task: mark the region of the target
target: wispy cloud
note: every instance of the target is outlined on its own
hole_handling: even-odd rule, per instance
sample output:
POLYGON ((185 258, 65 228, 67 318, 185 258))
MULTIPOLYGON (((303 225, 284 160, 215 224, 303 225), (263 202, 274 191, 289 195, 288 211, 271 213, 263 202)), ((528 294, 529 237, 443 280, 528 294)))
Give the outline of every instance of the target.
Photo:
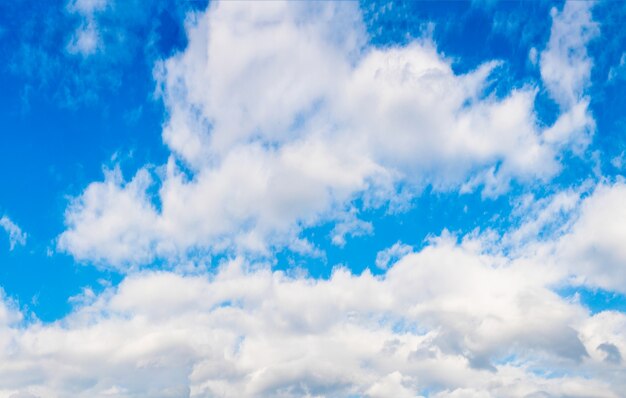
POLYGON ((5 215, 0 218, 0 227, 2 227, 7 234, 9 239, 10 251, 14 249, 16 245, 25 246, 27 238, 27 234, 22 231, 20 227, 16 224, 8 217, 5 215))

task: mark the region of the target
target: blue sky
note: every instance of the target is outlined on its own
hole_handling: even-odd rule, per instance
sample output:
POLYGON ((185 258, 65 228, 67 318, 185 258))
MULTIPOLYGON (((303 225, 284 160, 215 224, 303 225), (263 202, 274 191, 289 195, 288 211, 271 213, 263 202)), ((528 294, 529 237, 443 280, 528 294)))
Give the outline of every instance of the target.
POLYGON ((0 121, 3 127, 0 160, 0 357, 12 363, 0 368, 0 397, 113 396, 322 396, 335 397, 434 396, 617 396, 626 389, 622 357, 626 352, 626 185, 623 176, 626 165, 626 34, 621 27, 626 8, 621 2, 474 1, 462 2, 240 2, 99 0, 23 1, 0 4, 0 121))

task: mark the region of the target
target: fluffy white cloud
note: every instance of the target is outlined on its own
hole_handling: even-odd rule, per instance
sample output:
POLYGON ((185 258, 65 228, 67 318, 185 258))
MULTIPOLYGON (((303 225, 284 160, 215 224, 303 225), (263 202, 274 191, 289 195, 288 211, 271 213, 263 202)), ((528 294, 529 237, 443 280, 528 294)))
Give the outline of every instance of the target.
POLYGON ((270 266, 239 259, 223 263, 214 274, 190 275, 149 271, 129 274, 119 286, 97 296, 89 289, 73 301, 78 308, 57 323, 22 322, 23 317, 10 302, 0 307, 0 396, 111 396, 124 397, 153 396, 282 397, 407 396, 460 397, 619 397, 625 386, 626 315, 609 310, 593 315, 574 297, 560 297, 552 289, 572 283, 623 291, 623 239, 626 216, 621 210, 626 200, 626 185, 618 180, 561 192, 545 199, 523 198, 517 207, 522 224, 501 237, 474 233, 460 239, 447 233, 432 239, 417 253, 398 243, 380 255, 380 263, 389 266, 380 277, 366 271, 359 276, 339 267, 327 281, 271 271, 270 266))
POLYGON ((106 172, 105 182, 91 184, 83 194, 81 200, 72 204, 66 211, 66 221, 71 228, 59 238, 59 246, 71 251, 78 258, 94 258, 105 257, 102 253, 106 250, 106 257, 113 263, 120 264, 145 262, 152 258, 151 238, 155 222, 154 209, 144 194, 151 181, 149 172, 145 170, 139 171, 131 182, 123 185, 120 169, 106 172), (89 209, 84 208, 88 203, 89 209))
MULTIPOLYGON (((581 143, 570 133, 571 125, 587 119, 586 109, 571 108, 547 132, 539 128, 534 112, 535 87, 528 85, 511 90, 502 97, 485 91, 488 77, 501 73, 498 62, 489 62, 464 75, 455 74, 449 62, 429 40, 418 40, 401 47, 375 48, 368 46, 359 9, 355 3, 319 3, 267 2, 257 5, 215 2, 205 12, 189 15, 187 29, 189 43, 186 50, 159 64, 155 73, 169 115, 162 136, 172 153, 169 163, 160 170, 157 208, 138 179, 144 181, 144 169, 128 183, 107 177, 104 183, 94 183, 70 206, 66 218, 68 229, 60 238, 60 247, 78 258, 120 266, 148 262, 155 257, 180 256, 191 250, 267 254, 274 246, 291 246, 303 228, 327 221, 339 221, 334 240, 341 245, 347 233, 342 230, 356 198, 370 208, 403 200, 396 190, 401 183, 405 190, 405 199, 430 184, 437 190, 482 190, 486 196, 504 192, 513 178, 521 182, 548 179, 560 170, 559 151, 581 143)), ((371 230, 367 224, 356 224, 359 234, 371 230)))
POLYGON ((520 217, 520 224, 502 235, 490 231, 472 235, 480 243, 484 250, 497 252, 504 251, 509 258, 523 259, 544 264, 547 272, 552 272, 559 286, 584 286, 591 289, 599 289, 626 294, 626 251, 623 244, 626 238, 626 184, 622 177, 614 181, 602 180, 596 184, 588 181, 575 189, 569 189, 538 200, 532 194, 522 199, 512 215, 520 217))
POLYGON ((624 245, 626 234, 626 184, 621 180, 613 184, 604 183, 597 186, 591 196, 582 203, 575 220, 569 232, 560 239, 555 250, 557 258, 564 263, 571 274, 574 283, 626 293, 626 249, 624 245))
POLYGON ((19 313, 12 307, 6 307, 0 328, 0 397, 27 393, 41 397, 71 396, 162 397, 271 397, 416 396, 423 394, 434 397, 483 396, 529 397, 534 396, 617 397, 624 387, 624 369, 619 359, 625 350, 624 315, 608 312, 592 316, 575 301, 562 298, 548 288, 559 276, 545 270, 544 264, 525 260, 511 260, 496 254, 486 254, 470 238, 457 245, 455 237, 445 235, 431 241, 422 251, 405 255, 382 276, 356 275, 338 268, 328 280, 291 277, 262 265, 252 266, 241 260, 224 263, 214 275, 184 276, 168 272, 144 272, 128 275, 118 288, 110 288, 97 297, 87 293, 83 304, 61 321, 51 324, 19 323, 19 313))
POLYGON ((577 144, 573 149, 579 152, 589 144, 590 138, 595 128, 595 122, 588 110, 589 98, 584 95, 585 90, 590 83, 591 68, 593 64, 592 59, 588 56, 586 46, 588 42, 598 35, 599 31, 598 25, 593 21, 591 12, 594 2, 566 1, 561 12, 553 7, 552 12, 553 22, 549 42, 541 54, 540 65, 540 70, 542 78, 550 96, 557 102, 563 112, 556 122, 546 133, 546 139, 550 142, 554 140, 567 142, 566 137, 577 144))
POLYGON ((5 215, 0 218, 0 226, 5 231, 9 238, 10 250, 13 250, 17 244, 22 245, 22 246, 26 244, 27 234, 21 230, 21 228, 16 224, 8 217, 5 215))

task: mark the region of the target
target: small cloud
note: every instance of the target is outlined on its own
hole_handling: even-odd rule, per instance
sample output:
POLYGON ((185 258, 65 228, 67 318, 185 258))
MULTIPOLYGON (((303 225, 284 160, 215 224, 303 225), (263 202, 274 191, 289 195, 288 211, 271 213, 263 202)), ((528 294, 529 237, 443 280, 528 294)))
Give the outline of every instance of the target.
POLYGON ((607 79, 610 83, 618 79, 622 79, 626 78, 626 52, 621 55, 619 64, 610 68, 607 79))
POLYGON ((79 54, 85 57, 93 54, 100 48, 100 36, 97 28, 94 22, 90 21, 77 28, 67 46, 67 51, 71 54, 79 54))
POLYGON ((357 218, 355 209, 354 209, 345 215, 343 219, 337 223, 331 232, 331 239, 333 244, 342 248, 346 243, 346 237, 351 236, 356 237, 370 235, 373 233, 373 225, 369 222, 364 221, 357 218))
POLYGON ((413 250, 411 246, 404 244, 399 241, 392 246, 382 251, 378 252, 375 262, 376 266, 381 269, 388 269, 390 265, 396 262, 401 258, 412 252, 413 250))
POLYGON ((626 160, 625 153, 623 150, 619 155, 612 158, 610 162, 612 166, 618 169, 622 169, 626 164, 626 160))
POLYGON ((95 293, 91 287, 83 287, 80 293, 76 295, 69 297, 68 300, 69 303, 75 305, 86 305, 92 303, 96 297, 95 293))
POLYGON ((8 235, 9 239, 10 246, 10 250, 13 250, 17 244, 23 246, 26 244, 27 234, 22 231, 20 227, 13 222, 10 218, 5 215, 0 220, 0 225, 8 235))
POLYGON ((532 47, 529 52, 529 61, 533 64, 531 65, 536 65, 538 61, 538 53, 536 48, 534 47, 532 47))
POLYGON ((101 47, 101 37, 96 20, 96 14, 100 13, 106 9, 108 5, 108 0, 76 0, 68 2, 67 9, 71 14, 78 14, 82 20, 80 24, 76 29, 66 47, 67 52, 74 55, 79 54, 85 57, 92 55, 98 51, 101 47))

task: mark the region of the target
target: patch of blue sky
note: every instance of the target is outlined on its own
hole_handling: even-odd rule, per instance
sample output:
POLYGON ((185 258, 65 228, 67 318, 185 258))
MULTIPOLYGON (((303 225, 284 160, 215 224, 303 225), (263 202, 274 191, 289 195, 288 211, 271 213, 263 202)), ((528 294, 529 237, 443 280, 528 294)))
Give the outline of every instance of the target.
MULTIPOLYGON (((109 15, 121 30, 129 25, 135 29, 124 32, 129 41, 125 43, 106 42, 103 53, 87 60, 67 53, 63 47, 77 22, 67 11, 64 2, 23 1, 18 3, 3 2, 0 6, 0 24, 4 32, 0 37, 0 73, 2 84, 0 119, 3 133, 0 148, 1 211, 7 214, 29 234, 28 246, 10 251, 0 249, 0 283, 8 295, 33 311, 43 320, 54 320, 66 314, 71 307, 67 299, 79 293, 82 286, 88 285, 97 291, 100 278, 115 284, 122 278, 115 273, 75 263, 71 257, 55 252, 56 237, 63 228, 64 212, 70 198, 79 194, 89 182, 102 179, 103 167, 118 165, 128 179, 141 166, 147 164, 163 164, 168 156, 160 135, 165 112, 161 102, 154 98, 153 61, 169 55, 186 44, 183 25, 185 11, 164 2, 155 2, 147 10, 137 1, 109 15), (154 41, 146 44, 143 40, 151 33, 154 41)), ((191 2, 187 6, 204 6, 191 2)))
POLYGON ((573 300, 577 300, 586 307, 588 308, 592 315, 604 311, 615 311, 626 312, 626 295, 617 292, 596 288, 596 289, 578 286, 567 286, 557 290, 557 293, 563 297, 573 300))
POLYGON ((617 162, 612 160, 620 158, 626 149, 626 116, 623 111, 626 107, 626 69, 623 68, 625 51, 626 33, 622 27, 626 14, 626 4, 622 2, 600 2, 593 9, 593 15, 599 22, 602 34, 589 43, 589 51, 594 63, 591 73, 590 100, 590 107, 593 113, 597 129, 593 145, 603 153, 600 159, 603 174, 610 176, 623 175, 626 169, 621 161, 617 162))
POLYGON ((422 194, 413 199, 405 211, 390 211, 388 206, 363 211, 358 217, 373 224, 373 233, 360 236, 347 237, 345 245, 341 246, 333 244, 331 237, 335 223, 331 222, 306 229, 301 236, 317 245, 325 255, 313 258, 286 250, 279 252, 277 258, 277 268, 281 269, 292 266, 305 266, 310 276, 318 278, 329 278, 334 267, 339 266, 348 267, 353 273, 360 273, 367 269, 377 276, 386 271, 375 266, 376 254, 400 241, 418 251, 425 246, 429 237, 438 236, 445 230, 459 237, 475 230, 489 228, 503 232, 510 227, 510 220, 502 216, 510 211, 512 204, 507 196, 501 196, 493 199, 485 200, 478 191, 466 194, 435 192, 429 186, 422 194))

